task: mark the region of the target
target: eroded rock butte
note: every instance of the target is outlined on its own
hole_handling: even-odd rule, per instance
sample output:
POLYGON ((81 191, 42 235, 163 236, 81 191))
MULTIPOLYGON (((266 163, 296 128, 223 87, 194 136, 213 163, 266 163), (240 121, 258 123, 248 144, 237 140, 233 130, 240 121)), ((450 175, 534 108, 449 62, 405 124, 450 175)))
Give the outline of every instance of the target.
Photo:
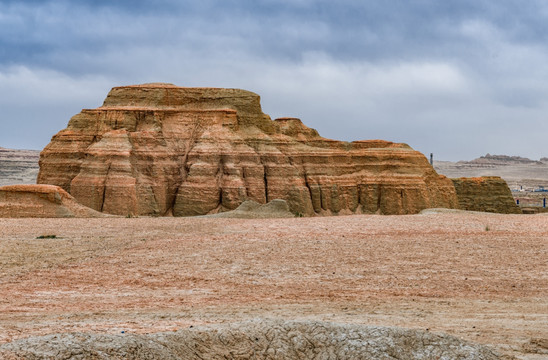
POLYGON ((422 154, 407 145, 378 140, 346 142, 326 139, 294 117, 273 120, 261 111, 259 95, 245 90, 214 88, 187 88, 166 84, 145 84, 113 88, 100 108, 86 109, 71 119, 66 129, 59 132, 41 153, 38 183, 58 185, 70 193, 82 204, 98 211, 120 215, 185 216, 209 214, 234 209, 247 199, 263 204, 274 199, 286 199, 293 213, 306 215, 363 213, 406 214, 416 213, 423 209, 435 207, 456 208, 458 203, 454 186, 450 179, 437 174, 422 154))

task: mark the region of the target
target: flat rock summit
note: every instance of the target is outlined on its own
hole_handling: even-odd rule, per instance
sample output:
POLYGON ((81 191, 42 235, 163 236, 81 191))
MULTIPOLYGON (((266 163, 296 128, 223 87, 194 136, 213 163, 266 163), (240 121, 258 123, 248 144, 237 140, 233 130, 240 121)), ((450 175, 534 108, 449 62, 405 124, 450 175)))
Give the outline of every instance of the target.
POLYGON ((263 204, 275 199, 286 200, 293 214, 314 215, 365 213, 396 214, 413 214, 427 208, 459 208, 456 191, 450 179, 437 174, 424 156, 407 145, 378 140, 346 142, 326 139, 294 117, 273 120, 261 111, 259 95, 245 90, 216 88, 189 88, 166 84, 148 84, 116 87, 111 90, 101 107, 85 110, 71 118, 67 128, 56 134, 41 154, 38 183, 56 185, 70 193, 78 202, 97 211, 120 215, 183 216, 212 214, 235 209, 247 199, 263 204))

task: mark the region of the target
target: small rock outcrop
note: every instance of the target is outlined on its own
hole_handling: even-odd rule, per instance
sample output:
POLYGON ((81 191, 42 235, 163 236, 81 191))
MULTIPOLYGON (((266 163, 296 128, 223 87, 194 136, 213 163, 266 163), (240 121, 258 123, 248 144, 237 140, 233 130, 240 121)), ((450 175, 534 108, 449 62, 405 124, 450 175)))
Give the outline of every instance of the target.
POLYGON ((464 210, 512 214, 520 214, 521 210, 515 202, 511 192, 506 182, 502 178, 494 176, 489 176, 485 177, 463 178, 452 179, 456 190, 460 208, 464 210))
POLYGON ((145 84, 113 88, 100 108, 81 111, 70 120, 67 129, 60 131, 41 153, 38 183, 57 185, 69 192, 81 203, 97 211, 120 215, 187 216, 210 214, 236 209, 243 201, 252 200, 264 204, 274 199, 286 199, 292 213, 307 215, 351 214, 356 213, 411 214, 432 207, 458 207, 455 190, 449 179, 436 173, 424 156, 407 145, 378 140, 347 142, 326 139, 294 117, 273 120, 261 111, 259 95, 244 90, 213 88, 187 88, 166 84, 145 84))
POLYGON ((34 337, 0 345, 0 353, 4 358, 47 359, 89 359, 93 358, 140 359, 339 359, 454 359, 494 360, 503 358, 498 353, 484 346, 443 334, 434 334, 425 331, 397 328, 375 327, 320 322, 274 321, 256 321, 244 323, 214 326, 202 326, 175 332, 144 335, 128 334, 113 335, 81 333, 74 333, 34 337))
POLYGON ((61 188, 53 185, 9 185, 0 187, 0 218, 22 218, 29 217, 36 218, 81 217, 101 217, 106 215, 81 205, 69 194, 61 188))

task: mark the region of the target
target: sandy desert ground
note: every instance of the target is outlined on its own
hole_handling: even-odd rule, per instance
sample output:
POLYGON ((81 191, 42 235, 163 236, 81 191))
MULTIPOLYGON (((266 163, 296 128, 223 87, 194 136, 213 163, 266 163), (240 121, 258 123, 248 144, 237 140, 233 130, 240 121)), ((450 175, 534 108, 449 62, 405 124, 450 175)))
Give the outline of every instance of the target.
POLYGON ((434 332, 443 332, 491 346, 522 359, 546 359, 548 355, 548 215, 507 215, 467 213, 400 216, 349 216, 313 218, 266 219, 156 218, 60 219, 0 219, 0 343, 33 335, 75 331, 117 333, 124 332, 145 333, 174 330, 199 324, 222 323, 259 318, 278 319, 316 320, 425 329, 434 332), (57 235, 52 239, 36 239, 41 235, 57 235))

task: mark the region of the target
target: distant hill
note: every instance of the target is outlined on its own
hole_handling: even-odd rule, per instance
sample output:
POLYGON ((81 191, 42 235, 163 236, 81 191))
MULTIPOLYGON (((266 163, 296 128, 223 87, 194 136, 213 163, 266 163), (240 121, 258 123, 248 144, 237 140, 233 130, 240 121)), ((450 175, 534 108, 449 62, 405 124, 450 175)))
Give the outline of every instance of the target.
POLYGON ((36 150, 22 150, 8 149, 0 147, 0 186, 19 184, 35 184, 39 168, 38 164, 40 151, 36 150))
POLYGON ((496 155, 492 155, 488 153, 484 156, 470 161, 459 161, 458 164, 474 164, 497 165, 513 165, 522 164, 529 165, 538 164, 536 165, 548 164, 548 158, 542 158, 538 161, 518 156, 496 155))
POLYGON ((543 186, 548 187, 548 158, 544 157, 537 161, 517 156, 497 155, 487 154, 471 161, 460 161, 456 162, 444 161, 434 161, 434 167, 437 172, 451 178, 466 177, 491 176, 500 176, 505 180, 511 188, 523 186, 534 187, 543 186))

